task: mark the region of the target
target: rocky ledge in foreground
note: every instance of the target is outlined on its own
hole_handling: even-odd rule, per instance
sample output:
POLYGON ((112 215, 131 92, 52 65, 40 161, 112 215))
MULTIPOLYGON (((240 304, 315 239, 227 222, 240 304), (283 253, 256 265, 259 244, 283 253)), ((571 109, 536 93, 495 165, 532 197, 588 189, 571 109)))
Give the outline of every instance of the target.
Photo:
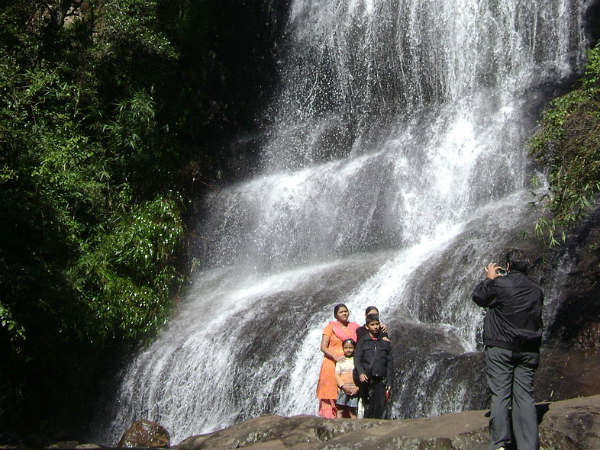
MULTIPOLYGON (((283 417, 275 416, 264 416, 212 433, 189 438, 174 447, 183 450, 209 449, 214 450, 240 448, 256 450, 285 449, 303 450, 320 449, 352 449, 385 450, 390 449, 417 450, 486 450, 488 441, 488 418, 485 410, 480 410, 420 419, 396 420, 331 420, 308 416, 283 417)), ((578 450, 600 449, 600 394, 538 405, 541 445, 543 449, 578 450)))

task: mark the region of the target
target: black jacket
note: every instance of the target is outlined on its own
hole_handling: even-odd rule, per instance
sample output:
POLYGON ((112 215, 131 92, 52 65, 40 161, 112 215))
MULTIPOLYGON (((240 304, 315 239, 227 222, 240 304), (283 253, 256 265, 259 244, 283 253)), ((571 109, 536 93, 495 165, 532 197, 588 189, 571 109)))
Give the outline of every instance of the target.
POLYGON ((515 351, 539 351, 542 335, 542 319, 543 293, 539 286, 522 273, 511 270, 508 275, 482 281, 475 287, 472 298, 474 302, 481 306, 488 308, 484 323, 484 344, 488 346, 496 346, 515 351))
POLYGON ((369 378, 374 377, 386 378, 388 385, 392 382, 393 360, 391 347, 391 343, 380 339, 381 337, 376 340, 372 340, 368 334, 359 340, 356 348, 354 360, 355 364, 355 368, 358 375, 365 373, 369 378))

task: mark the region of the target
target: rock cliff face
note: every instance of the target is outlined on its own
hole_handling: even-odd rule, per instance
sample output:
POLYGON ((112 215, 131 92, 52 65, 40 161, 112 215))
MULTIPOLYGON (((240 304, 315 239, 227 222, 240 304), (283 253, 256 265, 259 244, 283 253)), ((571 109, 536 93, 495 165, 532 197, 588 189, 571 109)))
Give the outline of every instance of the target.
POLYGON ((600 352, 600 304, 598 300, 600 296, 600 207, 598 207, 584 222, 568 242, 566 252, 572 266, 561 294, 557 312, 557 318, 550 331, 551 337, 582 351, 591 352, 600 352))
POLYGON ((538 399, 557 400, 583 395, 592 395, 600 393, 600 380, 597 375, 600 369, 600 207, 598 207, 572 235, 562 253, 553 257, 555 264, 560 260, 568 269, 560 288, 560 293, 555 304, 555 318, 547 332, 547 341, 542 351, 542 364, 536 380, 536 395, 538 399))
MULTIPOLYGON (((462 450, 485 450, 488 443, 488 420, 485 410, 479 410, 428 418, 391 421, 366 419, 360 420, 331 420, 308 416, 285 417, 267 416, 256 418, 220 431, 187 439, 175 447, 182 450, 221 449, 242 448, 256 450, 261 449, 297 449, 310 450, 347 449, 462 450)), ((575 450, 600 448, 600 395, 538 405, 541 446, 545 449, 575 450)))

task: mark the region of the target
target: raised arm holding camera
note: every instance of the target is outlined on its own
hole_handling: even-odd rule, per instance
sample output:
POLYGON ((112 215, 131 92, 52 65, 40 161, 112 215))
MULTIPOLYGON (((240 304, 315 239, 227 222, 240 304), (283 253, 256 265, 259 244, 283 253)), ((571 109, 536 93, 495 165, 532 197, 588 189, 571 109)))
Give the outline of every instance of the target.
POLYGON ((490 263, 485 267, 486 279, 477 284, 472 295, 473 301, 480 306, 488 308, 485 319, 483 338, 485 346, 487 382, 492 394, 491 402, 490 433, 490 450, 504 449, 512 445, 511 420, 510 408, 512 407, 512 428, 518 450, 539 450, 538 424, 533 393, 534 374, 539 362, 539 352, 542 336, 542 319, 543 293, 539 286, 527 277, 527 273, 531 266, 530 257, 520 249, 514 249, 507 252, 505 269, 494 263, 490 263))

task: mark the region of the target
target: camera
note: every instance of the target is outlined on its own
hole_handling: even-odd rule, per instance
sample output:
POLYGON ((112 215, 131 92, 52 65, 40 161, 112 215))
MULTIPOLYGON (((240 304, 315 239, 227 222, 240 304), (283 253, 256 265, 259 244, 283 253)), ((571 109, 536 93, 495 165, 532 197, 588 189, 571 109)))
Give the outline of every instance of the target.
POLYGON ((501 267, 500 267, 496 269, 496 274, 499 275, 504 276, 508 274, 507 270, 501 267))

